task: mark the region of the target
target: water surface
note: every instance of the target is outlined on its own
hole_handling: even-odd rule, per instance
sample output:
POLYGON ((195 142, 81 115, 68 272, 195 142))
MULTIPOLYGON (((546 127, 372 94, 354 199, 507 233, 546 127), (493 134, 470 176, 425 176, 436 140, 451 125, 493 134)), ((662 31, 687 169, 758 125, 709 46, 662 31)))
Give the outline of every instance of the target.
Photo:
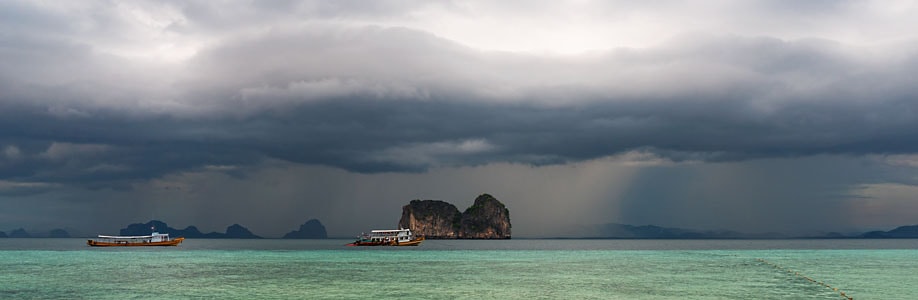
POLYGON ((421 247, 343 247, 349 240, 188 240, 178 247, 152 248, 89 248, 83 239, 0 239, 0 298, 72 299, 77 298, 163 298, 282 299, 299 298, 504 299, 843 299, 840 292, 856 299, 918 299, 918 240, 517 240, 483 241, 428 240, 421 247))

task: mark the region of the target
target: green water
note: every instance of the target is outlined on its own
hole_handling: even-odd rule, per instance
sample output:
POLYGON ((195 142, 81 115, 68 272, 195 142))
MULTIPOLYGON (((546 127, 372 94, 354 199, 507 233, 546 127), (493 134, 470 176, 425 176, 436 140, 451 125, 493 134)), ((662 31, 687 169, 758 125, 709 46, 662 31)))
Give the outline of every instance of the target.
POLYGON ((203 298, 236 299, 355 299, 376 298, 399 299, 814 299, 843 299, 838 291, 856 299, 918 299, 918 253, 915 240, 902 240, 878 245, 866 241, 683 241, 576 240, 428 241, 418 248, 357 248, 340 246, 347 241, 221 241, 209 240, 189 241, 179 247, 157 248, 88 248, 78 239, 58 239, 38 240, 0 239, 0 298, 50 299, 203 298), (839 291, 808 281, 802 275, 826 283, 839 291))

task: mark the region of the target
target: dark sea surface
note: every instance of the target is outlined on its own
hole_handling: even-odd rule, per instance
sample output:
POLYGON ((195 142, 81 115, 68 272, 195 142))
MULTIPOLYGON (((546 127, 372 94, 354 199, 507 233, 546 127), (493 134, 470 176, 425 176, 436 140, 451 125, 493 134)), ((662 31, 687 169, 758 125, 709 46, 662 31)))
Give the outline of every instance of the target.
POLYGON ((344 247, 349 240, 187 240, 178 247, 137 248, 92 248, 85 245, 86 239, 6 239, 0 239, 0 299, 199 299, 534 299, 846 299, 918 299, 918 239, 876 240, 858 239, 732 240, 590 240, 568 239, 459 240, 428 240, 418 247, 344 247))

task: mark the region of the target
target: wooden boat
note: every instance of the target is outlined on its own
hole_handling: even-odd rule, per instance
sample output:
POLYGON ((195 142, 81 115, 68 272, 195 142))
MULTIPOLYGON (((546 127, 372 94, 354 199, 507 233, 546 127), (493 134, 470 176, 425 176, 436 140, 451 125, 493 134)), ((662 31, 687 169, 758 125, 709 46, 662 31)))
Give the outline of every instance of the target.
POLYGON ((414 236, 410 229, 399 229, 397 230, 372 230, 370 234, 362 234, 352 243, 347 244, 347 246, 419 246, 425 237, 420 237, 414 236))
POLYGON ((178 246, 185 238, 181 237, 170 239, 168 234, 162 234, 154 231, 151 235, 141 236, 115 236, 99 235, 97 239, 93 240, 87 240, 87 245, 95 247, 109 247, 142 246, 178 246))

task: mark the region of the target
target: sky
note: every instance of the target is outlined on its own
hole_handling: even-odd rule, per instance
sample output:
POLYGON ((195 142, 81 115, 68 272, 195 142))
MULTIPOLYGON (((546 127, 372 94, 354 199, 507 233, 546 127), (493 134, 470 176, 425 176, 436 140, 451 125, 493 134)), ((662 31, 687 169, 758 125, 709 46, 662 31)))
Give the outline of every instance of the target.
POLYGON ((278 237, 314 217, 322 221, 331 236, 348 237, 370 229, 395 228, 403 206, 413 199, 439 199, 465 209, 482 193, 490 193, 509 207, 515 237, 590 236, 606 223, 798 234, 883 230, 918 223, 918 63, 918 3, 911 1, 586 1, 11 1, 0 1, 0 232, 22 227, 35 233, 61 227, 83 235, 111 234, 128 224, 157 219, 177 228, 193 225, 208 233, 238 222, 261 236, 278 237))

